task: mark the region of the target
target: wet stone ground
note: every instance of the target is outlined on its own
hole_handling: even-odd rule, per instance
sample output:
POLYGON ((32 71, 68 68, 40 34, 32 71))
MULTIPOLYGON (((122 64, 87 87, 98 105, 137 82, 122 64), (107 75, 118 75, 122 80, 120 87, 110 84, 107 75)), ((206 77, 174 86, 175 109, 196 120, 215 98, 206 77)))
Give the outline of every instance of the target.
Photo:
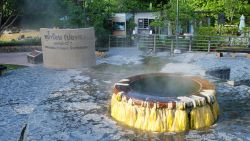
POLYGON ((179 56, 171 57, 167 55, 163 56, 149 57, 143 57, 132 51, 130 55, 123 55, 121 50, 112 50, 107 58, 97 58, 98 65, 92 68, 77 70, 55 70, 47 69, 41 66, 22 69, 11 72, 5 76, 0 78, 0 89, 0 141, 14 141, 19 139, 23 127, 27 124, 27 128, 24 135, 24 139, 33 141, 44 140, 48 141, 61 140, 71 141, 72 140, 100 140, 104 141, 117 140, 174 140, 178 141, 187 140, 232 140, 241 141, 250 140, 250 105, 248 101, 250 100, 250 87, 243 85, 234 87, 215 78, 205 75, 205 70, 215 67, 226 65, 232 69, 238 66, 236 75, 236 71, 232 70, 233 79, 243 75, 248 76, 247 69, 250 69, 250 60, 246 58, 242 58, 218 60, 214 55, 202 53, 190 53, 179 56), (174 72, 192 75, 200 75, 214 82, 217 87, 217 93, 221 111, 220 119, 216 124, 209 128, 196 131, 192 131, 177 133, 156 133, 141 131, 128 127, 117 122, 110 117, 110 100, 112 93, 112 87, 114 83, 121 79, 132 75, 152 72, 174 72))
POLYGON ((158 67, 164 63, 160 60, 153 57, 149 57, 142 59, 143 64, 112 65, 105 63, 100 64, 93 68, 86 70, 82 70, 81 74, 74 77, 70 80, 70 85, 53 92, 48 98, 40 103, 36 109, 30 116, 28 126, 28 136, 30 140, 107 140, 123 140, 131 139, 137 140, 141 138, 141 136, 135 136, 135 131, 128 128, 128 130, 122 125, 118 125, 110 116, 109 108, 112 91, 112 87, 115 82, 125 77, 136 74, 143 72, 144 73, 159 71, 160 67, 158 67), (151 66, 156 63, 158 65, 151 66))

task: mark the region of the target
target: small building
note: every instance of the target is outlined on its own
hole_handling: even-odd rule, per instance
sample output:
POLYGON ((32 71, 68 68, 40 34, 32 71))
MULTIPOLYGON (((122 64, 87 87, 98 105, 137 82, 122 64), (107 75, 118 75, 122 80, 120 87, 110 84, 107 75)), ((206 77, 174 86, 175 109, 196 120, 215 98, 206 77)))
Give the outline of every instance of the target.
POLYGON ((137 26, 135 28, 135 34, 150 34, 154 33, 153 29, 150 25, 155 19, 156 18, 156 14, 152 12, 142 12, 138 13, 135 13, 134 18, 134 22, 135 22, 137 26))
POLYGON ((133 20, 136 25, 135 29, 134 30, 133 34, 150 34, 154 33, 154 29, 149 25, 155 20, 156 16, 156 14, 152 12, 138 12, 140 13, 136 13, 133 15, 129 13, 115 13, 113 17, 112 18, 112 35, 117 36, 123 36, 127 35, 127 22, 133 18, 134 18, 133 20))
POLYGON ((125 13, 115 13, 113 17, 112 18, 112 35, 117 36, 125 36, 126 34, 126 21, 127 17, 126 19, 127 14, 125 13))

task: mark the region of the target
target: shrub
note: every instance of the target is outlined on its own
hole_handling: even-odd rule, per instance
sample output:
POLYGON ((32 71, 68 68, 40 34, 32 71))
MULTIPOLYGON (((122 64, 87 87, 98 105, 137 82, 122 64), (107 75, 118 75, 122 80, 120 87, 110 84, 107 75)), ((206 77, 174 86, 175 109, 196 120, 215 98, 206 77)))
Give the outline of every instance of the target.
POLYGON ((236 36, 238 33, 238 29, 239 31, 238 26, 215 26, 215 27, 217 31, 217 33, 218 33, 223 36, 236 36))
POLYGON ((41 39, 39 38, 27 38, 23 40, 19 40, 5 41, 0 41, 0 47, 3 46, 18 46, 33 45, 41 45, 41 39))
POLYGON ((206 51, 208 48, 208 43, 210 39, 211 43, 210 41, 211 45, 210 43, 211 46, 211 49, 217 47, 219 43, 220 45, 221 43, 221 38, 215 37, 218 36, 218 32, 217 28, 213 27, 199 27, 196 31, 194 38, 193 36, 192 49, 202 51, 206 51))
POLYGON ((213 27, 199 27, 196 32, 196 35, 201 36, 213 36, 217 35, 217 32, 215 28, 213 27))

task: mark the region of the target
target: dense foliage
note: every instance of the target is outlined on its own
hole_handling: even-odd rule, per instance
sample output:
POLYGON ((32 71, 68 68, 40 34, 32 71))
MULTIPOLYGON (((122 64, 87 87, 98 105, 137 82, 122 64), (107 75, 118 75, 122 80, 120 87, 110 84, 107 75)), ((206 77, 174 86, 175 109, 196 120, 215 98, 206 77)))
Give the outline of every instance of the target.
POLYGON ((242 13, 249 14, 250 14, 250 13, 245 13, 247 9, 247 6, 246 8, 248 1, 246 0, 209 0, 205 1, 201 0, 189 0, 190 5, 197 11, 203 11, 210 12, 209 15, 212 16, 217 17, 219 13, 225 13, 228 23, 232 23, 235 16, 239 17, 239 14, 244 14, 242 13))
POLYGON ((41 41, 40 38, 32 38, 30 39, 19 40, 5 41, 0 41, 0 47, 5 46, 20 46, 35 45, 41 45, 41 41))
MULTIPOLYGON (((31 28, 50 27, 68 28, 95 27, 97 39, 100 44, 104 43, 111 29, 110 17, 112 17, 112 13, 123 12, 128 12, 132 13, 146 11, 157 11, 157 20, 151 25, 155 27, 166 27, 171 25, 173 34, 175 33, 176 25, 176 18, 177 14, 176 9, 176 4, 177 0, 167 0, 163 1, 157 0, 38 0, 0 0, 0 36, 2 31, 10 27, 14 22, 18 26, 31 28)), ((224 13, 226 18, 225 24, 238 25, 240 15, 243 14, 246 16, 246 20, 250 20, 249 1, 243 0, 209 0, 205 1, 203 0, 179 0, 179 18, 181 27, 184 28, 191 20, 199 29, 199 26, 205 26, 198 24, 206 17, 211 17, 211 26, 217 26, 218 14, 224 13)), ((131 28, 135 26, 131 21, 128 24, 131 28)))

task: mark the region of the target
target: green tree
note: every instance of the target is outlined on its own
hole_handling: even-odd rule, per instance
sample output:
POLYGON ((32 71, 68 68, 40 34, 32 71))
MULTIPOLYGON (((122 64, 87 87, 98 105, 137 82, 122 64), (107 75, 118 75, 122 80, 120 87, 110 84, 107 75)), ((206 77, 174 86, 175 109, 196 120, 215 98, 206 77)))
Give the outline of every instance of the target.
POLYGON ((86 20, 87 26, 93 26, 95 29, 95 31, 97 39, 97 45, 95 46, 104 46, 108 43, 107 42, 110 32, 110 27, 108 23, 111 16, 111 12, 112 6, 110 2, 111 1, 104 0, 100 0, 98 1, 94 0, 92 1, 88 1, 83 5, 85 6, 86 20))
POLYGON ((123 12, 127 13, 125 12, 133 13, 141 11, 149 10, 149 3, 151 2, 146 2, 142 0, 112 0, 111 2, 114 7, 113 12, 123 12))
POLYGON ((201 0, 189 0, 188 3, 191 7, 193 7, 195 11, 213 11, 213 14, 218 15, 216 14, 220 13, 224 11, 224 8, 225 0, 205 0, 207 1, 201 0))
POLYGON ((61 28, 77 28, 90 27, 94 27, 95 29, 97 40, 97 46, 102 45, 107 42, 103 40, 106 40, 108 37, 109 32, 110 34, 108 23, 109 18, 111 17, 111 13, 113 8, 112 6, 113 6, 110 0, 83 0, 85 1, 79 0, 55 0, 55 4, 54 2, 51 7, 57 7, 53 9, 59 9, 53 13, 57 13, 57 15, 54 19, 56 19, 53 25, 61 28))
POLYGON ((22 12, 22 10, 23 0, 1 0, 0 3, 0 37, 4 30, 5 30, 11 26, 13 25, 13 24, 21 14, 22 12))
POLYGON ((244 8, 247 3, 247 1, 245 0, 206 0, 208 1, 200 0, 189 0, 188 4, 192 7, 193 7, 195 11, 202 11, 207 12, 207 11, 211 12, 210 15, 216 18, 217 18, 218 14, 221 13, 225 13, 227 20, 229 20, 232 25, 233 19, 236 15, 237 14, 241 12, 244 8))
POLYGON ((232 25, 233 19, 236 15, 237 14, 238 14, 243 11, 247 4, 247 1, 245 0, 226 0, 225 3, 224 8, 225 6, 225 11, 224 11, 228 20, 230 21, 230 25, 231 23, 232 25))
POLYGON ((61 19, 63 23, 63 27, 72 28, 79 28, 87 26, 85 24, 86 17, 85 19, 85 15, 86 16, 84 12, 83 5, 84 7, 83 3, 78 3, 77 1, 69 0, 62 0, 58 2, 60 3, 61 8, 64 8, 64 15, 62 16, 63 20, 61 19))
MULTIPOLYGON (((157 16, 157 18, 155 22, 154 21, 153 26, 158 26, 156 25, 162 26, 166 26, 166 22, 168 21, 169 22, 173 32, 175 28, 176 30, 176 26, 177 8, 177 1, 175 0, 171 0, 166 4, 161 5, 160 9, 161 9, 157 16)), ((185 24, 186 26, 187 22, 193 18, 194 18, 194 9, 190 6, 186 0, 179 0, 179 17, 180 25, 184 26, 185 24)))

